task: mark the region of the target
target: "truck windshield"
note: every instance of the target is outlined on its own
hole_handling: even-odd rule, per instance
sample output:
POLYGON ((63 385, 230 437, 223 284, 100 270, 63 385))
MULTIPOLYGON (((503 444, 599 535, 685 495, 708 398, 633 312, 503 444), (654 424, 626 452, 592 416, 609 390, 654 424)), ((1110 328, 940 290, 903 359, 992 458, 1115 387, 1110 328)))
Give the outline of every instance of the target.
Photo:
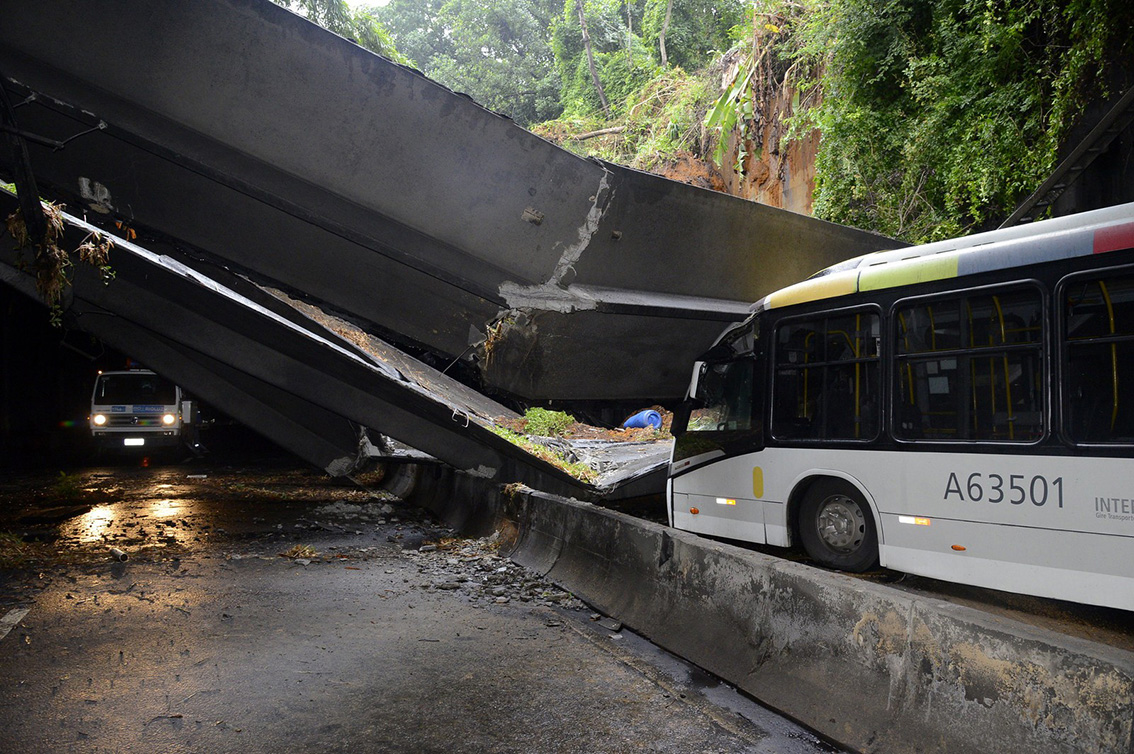
POLYGON ((128 374, 105 374, 100 377, 96 385, 94 396, 94 404, 134 404, 171 405, 176 403, 176 390, 173 383, 155 374, 149 373, 132 373, 128 374))

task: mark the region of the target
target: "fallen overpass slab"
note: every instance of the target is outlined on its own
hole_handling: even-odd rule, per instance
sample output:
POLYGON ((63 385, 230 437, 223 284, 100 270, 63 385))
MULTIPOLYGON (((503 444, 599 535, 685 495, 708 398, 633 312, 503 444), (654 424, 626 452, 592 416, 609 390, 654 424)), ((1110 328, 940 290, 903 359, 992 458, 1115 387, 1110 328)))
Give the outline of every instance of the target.
MULTIPOLYGON (((617 493, 618 488, 647 476, 655 486, 668 457, 668 444, 658 444, 649 458, 626 465, 627 475, 607 475, 597 484, 576 477, 500 435, 494 421, 512 412, 389 346, 364 349, 326 329, 276 297, 244 282, 244 294, 170 257, 158 255, 118 237, 111 258, 115 277, 105 282, 90 265, 78 264, 65 304, 67 321, 141 360, 238 419, 335 475, 351 473, 361 454, 365 428, 371 428, 478 477, 526 483, 591 498, 617 493)), ((0 279, 34 297, 32 277, 21 270, 10 233, 0 245, 0 279)), ((60 212, 67 233, 60 243, 73 249, 96 228, 75 217, 60 212)), ((6 215, 16 208, 15 196, 0 195, 0 211, 6 215)))
POLYGON ((470 328, 492 347, 479 350, 480 372, 490 385, 531 400, 649 403, 680 399, 687 384, 687 365, 759 297, 842 259, 898 244, 889 239, 573 155, 415 72, 371 53, 266 0, 197 0, 150 12, 127 0, 80 4, 62 0, 8 7, 0 34, 0 69, 17 108, 20 130, 60 142, 83 133, 60 149, 29 142, 31 162, 43 194, 222 260, 284 290, 299 290, 401 342, 455 358, 470 351, 470 328))

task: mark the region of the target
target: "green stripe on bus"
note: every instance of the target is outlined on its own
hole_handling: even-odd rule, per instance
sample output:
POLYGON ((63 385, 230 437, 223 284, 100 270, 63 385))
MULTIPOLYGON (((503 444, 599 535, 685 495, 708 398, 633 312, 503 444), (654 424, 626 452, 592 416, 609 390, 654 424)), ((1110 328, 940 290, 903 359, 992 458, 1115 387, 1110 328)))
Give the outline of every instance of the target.
POLYGON ((911 260, 890 265, 880 265, 876 267, 868 267, 860 271, 859 290, 869 291, 957 277, 959 254, 944 255, 911 260))

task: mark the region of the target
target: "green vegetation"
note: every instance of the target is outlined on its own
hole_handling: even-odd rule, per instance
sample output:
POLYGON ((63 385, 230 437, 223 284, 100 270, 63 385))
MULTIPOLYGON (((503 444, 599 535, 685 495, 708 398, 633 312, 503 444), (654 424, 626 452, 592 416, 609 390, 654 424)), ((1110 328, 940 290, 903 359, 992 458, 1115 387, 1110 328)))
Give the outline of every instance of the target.
POLYGON ((794 66, 785 84, 804 92, 817 88, 821 96, 797 115, 796 133, 816 126, 821 132, 815 213, 821 217, 918 242, 942 238, 989 226, 1008 213, 1053 170, 1059 146, 1086 103, 1108 94, 1109 61, 1129 60, 1134 48, 1134 7, 1122 0, 813 0, 801 4, 777 0, 766 4, 768 13, 787 19, 775 41, 775 55, 794 66))
POLYGON ((33 548, 18 535, 10 532, 0 532, 0 568, 15 568, 23 566, 33 555, 33 548))
POLYGON ((366 49, 400 63, 408 62, 397 50, 386 28, 375 20, 369 12, 354 10, 346 0, 272 0, 278 4, 305 16, 315 23, 345 38, 350 39, 366 49))
POLYGON ((363 13, 386 28, 402 53, 431 78, 456 91, 468 94, 485 107, 505 114, 524 125, 557 116, 561 110, 558 84, 548 30, 562 0, 392 0, 387 6, 365 9, 363 13))
POLYGON ((427 75, 575 151, 649 170, 682 156, 732 161, 721 168, 742 180, 747 151, 784 148, 784 140, 820 133, 814 212, 821 217, 917 242, 958 235, 994 225, 1051 172, 1063 141, 1087 104, 1108 97, 1134 55, 1134 5, 1124 0, 491 0, 392 0, 387 6, 351 11, 344 0, 277 0, 350 37, 361 38, 359 23, 374 31, 385 54, 417 64, 427 75), (776 136, 765 146, 770 125, 776 136))
POLYGON ((743 0, 673 0, 666 0, 402 0, 392 0, 387 6, 364 9, 360 13, 385 28, 401 53, 432 78, 457 91, 467 93, 484 106, 505 113, 524 126, 562 117, 569 123, 586 123, 625 116, 660 76, 681 69, 694 70, 712 61, 716 50, 728 45, 730 30, 744 19, 743 0), (663 40, 667 63, 662 65, 663 40))
POLYGON ((529 408, 525 413, 524 429, 527 434, 538 436, 560 436, 575 423, 574 417, 564 412, 552 411, 540 408, 529 408))
POLYGON ((553 465, 580 480, 591 483, 595 482, 598 478, 597 471, 584 464, 571 461, 556 451, 532 440, 525 436, 499 425, 490 425, 486 427, 495 434, 513 444, 524 449, 533 455, 553 465))
POLYGON ((619 115, 608 119, 599 114, 568 116, 531 126, 534 132, 575 152, 644 170, 655 170, 676 156, 687 153, 701 158, 706 152, 707 137, 703 123, 707 111, 712 107, 717 94, 712 74, 703 70, 690 75, 677 67, 660 72, 619 106, 619 115))
MULTIPOLYGON (((23 209, 17 209, 6 218, 5 225, 15 244, 17 251, 17 263, 21 269, 35 275, 37 291, 49 307, 52 325, 59 327, 63 324, 61 301, 65 290, 71 283, 72 255, 59 245, 66 231, 62 206, 49 202, 39 202, 43 215, 44 232, 41 238, 33 238, 23 215, 23 209), (25 260, 22 253, 27 248, 32 249, 32 260, 25 260)), ((109 255, 114 243, 96 231, 91 231, 75 250, 81 261, 98 269, 103 282, 108 282, 114 278, 114 272, 109 263, 109 255)))
POLYGON ((70 475, 63 472, 60 472, 50 491, 50 495, 58 501, 65 502, 74 502, 80 500, 85 494, 81 478, 76 475, 70 475))

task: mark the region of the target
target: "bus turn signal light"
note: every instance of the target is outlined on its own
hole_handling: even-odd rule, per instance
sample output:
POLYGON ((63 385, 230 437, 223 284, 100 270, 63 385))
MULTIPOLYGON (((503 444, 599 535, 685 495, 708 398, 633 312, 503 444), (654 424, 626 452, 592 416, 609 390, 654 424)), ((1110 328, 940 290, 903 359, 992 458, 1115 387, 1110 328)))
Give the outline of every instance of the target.
POLYGON ((695 507, 692 507, 689 509, 691 514, 695 515, 699 513, 699 509, 695 507))
POLYGON ((956 545, 956 544, 951 546, 951 548, 955 551, 961 552, 966 551, 966 547, 965 547, 961 545, 956 545))

